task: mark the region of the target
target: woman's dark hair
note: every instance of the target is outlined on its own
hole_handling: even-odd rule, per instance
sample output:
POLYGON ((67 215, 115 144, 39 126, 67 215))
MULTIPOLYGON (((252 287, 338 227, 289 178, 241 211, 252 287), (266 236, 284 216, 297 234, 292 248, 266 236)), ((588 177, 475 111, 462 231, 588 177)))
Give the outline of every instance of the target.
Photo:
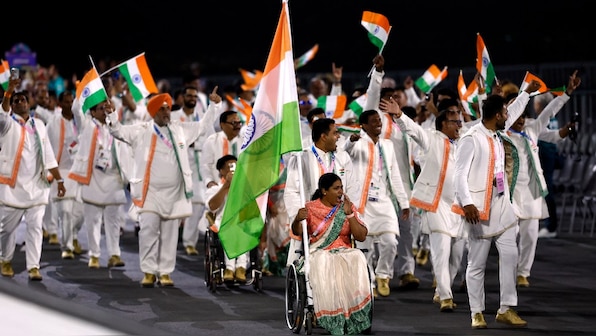
POLYGON ((319 199, 323 197, 323 189, 328 190, 336 181, 341 180, 339 176, 334 173, 326 173, 322 175, 321 176, 318 181, 318 188, 314 193, 311 198, 311 200, 315 200, 319 199))

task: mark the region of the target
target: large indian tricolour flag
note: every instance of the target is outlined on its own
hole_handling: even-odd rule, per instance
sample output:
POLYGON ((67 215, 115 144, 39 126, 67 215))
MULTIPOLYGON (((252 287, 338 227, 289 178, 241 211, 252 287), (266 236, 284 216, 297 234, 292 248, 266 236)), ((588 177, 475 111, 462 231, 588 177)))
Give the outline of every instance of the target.
POLYGON ((477 58, 476 69, 481 75, 485 83, 486 93, 489 94, 491 93, 493 84, 495 83, 496 77, 495 71, 492 63, 489 56, 488 51, 483 39, 479 33, 477 33, 476 50, 477 48, 477 58))
POLYGON ((281 154, 302 150, 301 145, 302 141, 299 123, 299 111, 292 45, 292 39, 287 0, 283 0, 281 12, 274 38, 244 138, 235 173, 225 205, 219 236, 228 258, 234 258, 256 247, 259 243, 264 224, 269 189, 279 180, 281 154))
POLYGON ((81 81, 77 84, 76 89, 76 98, 79 102, 82 109, 83 113, 85 113, 92 107, 108 99, 107 94, 104 87, 99 75, 95 67, 94 67, 86 73, 81 81))
POLYGON ((119 65, 118 68, 122 76, 127 80, 128 88, 135 102, 137 102, 148 96, 152 93, 158 93, 158 90, 154 80, 148 67, 144 53, 140 54, 119 65))
POLYGON ((391 27, 388 20, 384 15, 377 13, 369 11, 364 11, 362 15, 361 23, 363 27, 367 30, 369 39, 373 44, 379 48, 379 54, 381 53, 388 39, 388 37, 391 27))

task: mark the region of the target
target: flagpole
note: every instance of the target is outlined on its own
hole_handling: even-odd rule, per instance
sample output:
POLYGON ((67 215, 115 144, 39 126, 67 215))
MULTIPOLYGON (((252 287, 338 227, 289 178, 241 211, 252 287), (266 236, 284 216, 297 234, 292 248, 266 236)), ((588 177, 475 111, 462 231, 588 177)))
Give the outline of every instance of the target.
MULTIPOLYGON (((100 77, 100 78, 114 70, 118 68, 122 65, 126 63, 128 60, 126 61, 121 63, 107 70, 98 76, 100 77)), ((144 54, 146 52, 143 52, 135 56, 130 59, 138 57, 144 54)))
MULTIPOLYGON (((375 68, 375 65, 373 65, 367 76, 367 78, 370 78, 375 68)), ((386 43, 385 42, 379 51, 379 55, 381 55, 386 43)), ((387 33, 387 40, 388 42, 388 37, 392 28, 392 26, 389 26, 389 29, 387 33)))
MULTIPOLYGON (((110 95, 107 92, 104 85, 102 85, 102 88, 104 92, 106 95, 108 102, 111 103, 110 99, 110 95)), ((97 72, 95 65, 91 56, 90 54, 89 57, 92 66, 95 71, 97 72)), ((107 111, 106 114, 107 116, 107 111)), ((101 76, 100 77, 101 79, 101 76)))

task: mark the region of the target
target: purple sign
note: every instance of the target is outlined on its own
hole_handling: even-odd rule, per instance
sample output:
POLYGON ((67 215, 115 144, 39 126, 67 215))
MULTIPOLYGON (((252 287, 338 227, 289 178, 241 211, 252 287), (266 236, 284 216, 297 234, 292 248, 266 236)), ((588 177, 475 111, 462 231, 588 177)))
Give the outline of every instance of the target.
POLYGON ((10 51, 5 52, 5 58, 9 63, 11 67, 15 67, 19 68, 26 67, 37 67, 36 53, 31 51, 29 47, 22 43, 18 43, 12 47, 10 51))

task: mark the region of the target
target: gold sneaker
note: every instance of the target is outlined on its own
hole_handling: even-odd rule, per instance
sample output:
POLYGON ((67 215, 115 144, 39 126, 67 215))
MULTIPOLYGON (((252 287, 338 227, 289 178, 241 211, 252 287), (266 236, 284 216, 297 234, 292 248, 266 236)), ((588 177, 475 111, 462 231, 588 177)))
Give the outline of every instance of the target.
POLYGON ((530 284, 526 277, 522 276, 517 276, 517 286, 520 287, 526 287, 526 288, 530 286, 530 284))
POLYGON ((14 275, 14 271, 10 262, 6 261, 8 262, 2 262, 1 266, 1 270, 0 272, 2 276, 9 277, 13 277, 14 275))
POLYGON ((377 284, 376 288, 379 295, 384 297, 388 297, 390 294, 389 279, 387 278, 376 278, 376 282, 377 284))
POLYGON ((487 328, 487 324, 482 313, 475 313, 472 319, 471 327, 474 329, 485 329, 487 328))
POLYGON ((98 269, 100 268, 99 259, 100 258, 96 257, 91 256, 89 260, 88 265, 89 268, 98 269))
POLYGON ((229 269, 225 269, 224 272, 223 277, 223 281, 227 282, 234 281, 234 271, 233 271, 229 269))
POLYGON ((433 303, 441 303, 440 297, 438 293, 435 293, 433 297, 433 303))
POLYGON ((51 245, 59 245, 60 243, 57 234, 50 234, 48 243, 51 245))
POLYGON ((185 249, 187 255, 191 256, 195 256, 199 254, 197 250, 194 246, 186 246, 185 249))
POLYGON ((519 317, 519 316, 514 310, 510 308, 506 312, 502 314, 498 312, 497 313, 495 321, 501 323, 510 325, 516 327, 525 327, 527 324, 527 322, 519 317))
POLYGON ((34 267, 29 270, 28 273, 29 280, 34 281, 40 281, 42 280, 42 276, 40 273, 38 268, 34 267))
POLYGON ((449 299, 445 299, 440 301, 440 312, 453 312, 454 308, 455 308, 455 304, 454 304, 452 299, 450 297, 449 299))
POLYGON ((235 280, 239 282, 244 283, 247 281, 246 276, 246 269, 242 267, 237 267, 239 268, 236 268, 234 276, 235 280))
POLYGON ((144 277, 141 282, 141 286, 146 288, 153 287, 156 280, 156 276, 154 274, 144 273, 144 277))
POLYGON ((428 250, 424 249, 419 249, 417 254, 416 255, 416 261, 417 265, 422 266, 426 265, 428 261, 429 255, 430 252, 428 250))
POLYGON ((66 249, 68 250, 64 250, 61 255, 62 259, 74 259, 74 253, 70 250, 66 249))
POLYGON ((407 273, 400 276, 400 280, 398 288, 399 288, 403 290, 410 290, 419 288, 420 280, 412 274, 408 273, 407 273))
POLYGON ((116 255, 112 255, 108 261, 108 267, 121 267, 125 266, 124 260, 123 262, 120 257, 121 256, 116 255))
POLYGON ((168 287, 174 286, 174 282, 173 281, 170 277, 169 274, 162 274, 159 279, 159 283, 161 286, 168 287))
POLYGON ((83 254, 82 253, 82 248, 77 239, 74 239, 73 242, 73 253, 77 255, 83 254))

